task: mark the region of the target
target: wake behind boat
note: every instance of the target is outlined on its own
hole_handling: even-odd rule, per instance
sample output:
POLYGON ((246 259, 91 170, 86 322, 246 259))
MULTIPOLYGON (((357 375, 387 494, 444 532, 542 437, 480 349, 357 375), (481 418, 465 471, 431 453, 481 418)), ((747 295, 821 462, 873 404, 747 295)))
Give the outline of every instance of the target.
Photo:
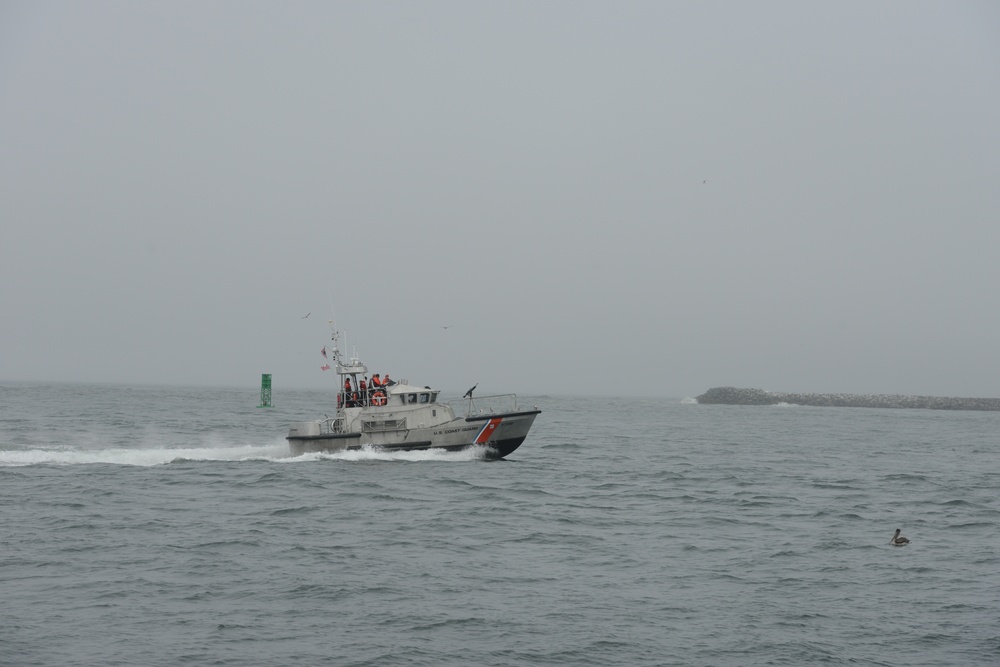
POLYGON ((368 367, 356 357, 344 359, 339 349, 340 332, 332 333, 333 347, 323 349, 334 364, 340 380, 335 416, 318 420, 291 424, 287 438, 292 456, 313 452, 332 452, 374 447, 389 451, 434 450, 458 451, 473 447, 482 447, 487 458, 503 458, 518 448, 525 439, 539 409, 521 410, 514 394, 474 397, 472 388, 465 394, 463 415, 458 417, 452 405, 438 401, 440 392, 427 386, 422 387, 411 385, 405 380, 398 382, 375 375, 368 381, 368 367))

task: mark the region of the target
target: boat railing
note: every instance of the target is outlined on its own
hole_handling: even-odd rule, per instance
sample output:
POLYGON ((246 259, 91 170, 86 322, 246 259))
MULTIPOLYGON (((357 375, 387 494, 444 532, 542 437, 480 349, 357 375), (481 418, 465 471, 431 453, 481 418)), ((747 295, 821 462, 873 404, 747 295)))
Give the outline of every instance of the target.
POLYGON ((342 418, 328 418, 320 422, 320 426, 321 434, 336 434, 345 432, 345 420, 342 418))
POLYGON ((383 432, 404 431, 407 429, 406 422, 406 418, 400 419, 380 419, 366 420, 362 422, 363 431, 368 432, 383 432))
POLYGON ((463 406, 466 417, 481 415, 518 411, 518 404, 516 394, 499 394, 501 395, 483 396, 460 399, 463 406))

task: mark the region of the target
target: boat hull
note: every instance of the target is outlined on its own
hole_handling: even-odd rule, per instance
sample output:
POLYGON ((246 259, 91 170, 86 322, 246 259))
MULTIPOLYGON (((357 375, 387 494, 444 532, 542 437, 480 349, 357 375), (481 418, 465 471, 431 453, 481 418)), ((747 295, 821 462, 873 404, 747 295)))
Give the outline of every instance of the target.
POLYGON ((483 449, 486 458, 499 459, 506 457, 518 448, 525 439, 539 410, 530 410, 464 417, 431 427, 394 431, 312 434, 299 435, 292 433, 287 437, 292 457, 308 453, 327 453, 362 449, 366 447, 384 451, 420 451, 433 450, 456 451, 479 447, 483 449))

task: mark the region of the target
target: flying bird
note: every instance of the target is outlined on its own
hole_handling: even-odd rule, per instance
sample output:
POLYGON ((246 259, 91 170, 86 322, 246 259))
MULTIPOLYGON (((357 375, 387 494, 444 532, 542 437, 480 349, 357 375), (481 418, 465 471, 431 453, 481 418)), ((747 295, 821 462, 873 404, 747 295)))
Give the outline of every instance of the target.
POLYGON ((890 541, 891 546, 904 546, 910 543, 909 539, 901 535, 901 530, 897 528, 893 536, 890 541))
POLYGON ((311 311, 304 316, 300 319, 305 319, 309 317, 311 315, 311 311))
POLYGON ((474 390, 475 390, 478 385, 478 383, 477 383, 472 387, 464 394, 463 398, 471 398, 474 390))

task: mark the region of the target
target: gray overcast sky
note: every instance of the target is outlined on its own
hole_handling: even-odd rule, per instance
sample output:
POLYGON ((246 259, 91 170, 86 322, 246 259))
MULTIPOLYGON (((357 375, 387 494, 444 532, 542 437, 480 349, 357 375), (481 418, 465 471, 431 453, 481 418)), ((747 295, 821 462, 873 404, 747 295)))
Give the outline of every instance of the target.
POLYGON ((260 372, 273 372, 276 387, 334 387, 334 376, 319 371, 333 302, 339 324, 371 369, 447 390, 534 393, 692 396, 719 384, 794 391, 1000 396, 1000 4, 993 2, 100 2, 8 2, 0 3, 0 379, 257 386, 260 372))

